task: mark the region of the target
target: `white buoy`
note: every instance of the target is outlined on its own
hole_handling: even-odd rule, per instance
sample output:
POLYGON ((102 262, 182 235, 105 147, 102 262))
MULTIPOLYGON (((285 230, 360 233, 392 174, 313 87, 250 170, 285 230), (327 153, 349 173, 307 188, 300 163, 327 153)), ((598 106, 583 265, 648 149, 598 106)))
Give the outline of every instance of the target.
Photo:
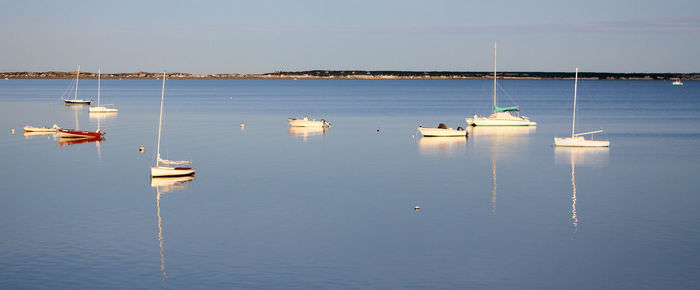
POLYGON ((11 129, 11 134, 14 134, 15 132, 15 130, 13 129, 11 129))
POLYGON ((244 128, 245 126, 244 122, 243 124, 242 122, 240 125, 241 128, 244 128))

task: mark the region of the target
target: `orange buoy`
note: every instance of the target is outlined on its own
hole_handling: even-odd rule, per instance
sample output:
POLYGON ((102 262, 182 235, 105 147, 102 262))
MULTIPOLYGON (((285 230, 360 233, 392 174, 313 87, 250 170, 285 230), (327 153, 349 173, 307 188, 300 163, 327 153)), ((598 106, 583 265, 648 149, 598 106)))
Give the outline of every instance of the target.
POLYGON ((146 147, 142 146, 140 147, 139 148, 139 152, 144 153, 145 152, 145 148, 146 147))

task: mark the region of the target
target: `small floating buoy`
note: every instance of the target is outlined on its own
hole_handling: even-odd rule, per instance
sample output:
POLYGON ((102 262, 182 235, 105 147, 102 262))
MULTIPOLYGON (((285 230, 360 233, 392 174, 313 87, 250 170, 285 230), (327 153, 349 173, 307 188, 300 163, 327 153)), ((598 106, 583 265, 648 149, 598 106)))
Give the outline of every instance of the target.
POLYGON ((376 132, 379 134, 380 132, 380 128, 377 128, 376 132))
POLYGON ((241 128, 244 128, 245 126, 244 122, 243 124, 242 122, 240 125, 241 128))
POLYGON ((420 211, 420 206, 415 206, 414 209, 416 211, 420 211))
POLYGON ((11 134, 14 134, 15 132, 15 130, 13 129, 11 129, 11 134))
POLYGON ((140 153, 144 153, 145 152, 145 148, 146 147, 143 146, 139 147, 139 151, 140 153))

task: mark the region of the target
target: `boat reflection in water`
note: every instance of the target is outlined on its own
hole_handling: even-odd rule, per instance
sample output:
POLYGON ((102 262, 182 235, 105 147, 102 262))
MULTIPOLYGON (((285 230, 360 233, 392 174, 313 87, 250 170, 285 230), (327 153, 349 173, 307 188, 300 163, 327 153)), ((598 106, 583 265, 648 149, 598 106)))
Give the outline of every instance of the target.
POLYGON ((104 139, 103 137, 89 137, 87 138, 60 138, 58 141, 58 145, 61 146, 73 145, 77 144, 95 142, 99 148, 99 143, 105 140, 104 139))
POLYGON ((25 138, 26 139, 32 139, 33 137, 40 136, 46 136, 47 138, 51 137, 55 140, 57 137, 58 136, 55 131, 53 132, 24 132, 23 135, 25 138))
POLYGON ((576 165, 587 167, 600 168, 608 165, 609 148, 605 147, 598 147, 594 148, 584 147, 555 147, 555 164, 570 164, 571 168, 572 197, 571 210, 571 217, 575 233, 578 229, 579 219, 576 211, 577 193, 575 174, 575 169, 576 165))
POLYGON ((534 134, 536 127, 532 126, 505 126, 501 127, 477 126, 472 126, 468 128, 471 138, 470 142, 473 148, 472 154, 485 155, 485 151, 489 151, 491 161, 493 185, 491 193, 492 209, 492 213, 496 214, 497 190, 497 161, 501 158, 506 158, 521 151, 523 146, 527 145, 530 134, 534 134))
POLYGON ((164 239, 162 223, 162 219, 160 205, 160 201, 162 194, 173 191, 181 190, 191 185, 191 183, 196 178, 192 175, 190 176, 168 177, 151 177, 151 187, 156 187, 156 208, 158 231, 158 239, 160 251, 160 260, 161 264, 160 267, 163 277, 164 286, 167 279, 167 274, 165 270, 164 245, 164 239))
POLYGON ((443 157, 465 155, 467 138, 463 137, 422 137, 418 142, 419 154, 426 156, 438 156, 443 157))
POLYGON ((325 135, 325 132, 330 128, 318 127, 297 127, 291 126, 288 130, 289 135, 293 136, 299 139, 302 139, 303 142, 308 142, 309 137, 320 136, 325 135))

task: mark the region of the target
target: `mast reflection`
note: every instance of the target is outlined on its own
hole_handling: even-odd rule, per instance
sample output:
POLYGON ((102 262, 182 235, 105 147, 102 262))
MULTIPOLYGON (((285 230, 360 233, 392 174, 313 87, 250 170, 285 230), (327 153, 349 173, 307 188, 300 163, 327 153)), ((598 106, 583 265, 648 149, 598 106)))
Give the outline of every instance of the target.
POLYGON ((497 195, 498 184, 497 181, 497 162, 499 158, 506 157, 517 152, 517 147, 527 143, 530 134, 535 133, 536 127, 532 126, 511 127, 507 126, 501 127, 484 127, 477 126, 473 127, 468 127, 475 153, 477 154, 489 149, 491 160, 493 185, 491 193, 492 210, 492 214, 496 214, 497 195))
POLYGON ((160 267, 163 277, 163 283, 165 284, 167 277, 167 273, 165 270, 164 243, 164 239, 162 223, 163 220, 161 215, 160 200, 162 194, 173 191, 181 190, 191 185, 191 183, 194 179, 194 176, 183 176, 181 177, 161 177, 151 178, 151 187, 156 187, 156 208, 158 231, 158 239, 160 251, 160 260, 161 264, 160 267))
POLYGON ((576 207, 577 199, 577 192, 575 172, 576 165, 582 166, 599 168, 607 165, 609 152, 609 148, 605 147, 597 148, 569 147, 555 147, 555 163, 560 164, 570 164, 571 170, 572 198, 571 196, 571 216, 572 224, 574 228, 574 232, 577 232, 579 223, 579 218, 576 207))

